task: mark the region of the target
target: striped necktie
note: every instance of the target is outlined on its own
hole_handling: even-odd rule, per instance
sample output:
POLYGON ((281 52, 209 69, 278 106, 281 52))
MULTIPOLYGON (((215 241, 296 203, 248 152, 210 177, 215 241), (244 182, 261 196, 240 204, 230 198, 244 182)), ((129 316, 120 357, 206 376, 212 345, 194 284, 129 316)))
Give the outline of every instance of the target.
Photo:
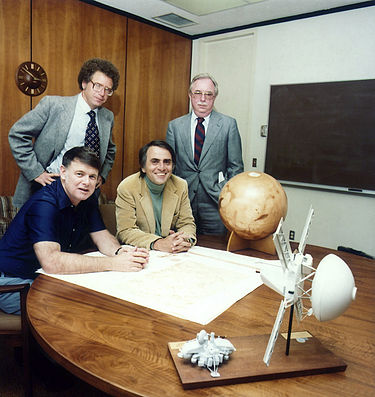
POLYGON ((99 158, 100 156, 100 141, 98 127, 96 123, 96 117, 95 112, 92 110, 86 114, 89 114, 90 120, 87 126, 85 137, 85 143, 84 145, 94 152, 99 158))
POLYGON ((203 124, 204 120, 204 118, 200 117, 197 118, 197 123, 195 132, 194 153, 194 161, 198 166, 200 159, 201 153, 205 138, 205 128, 203 124))

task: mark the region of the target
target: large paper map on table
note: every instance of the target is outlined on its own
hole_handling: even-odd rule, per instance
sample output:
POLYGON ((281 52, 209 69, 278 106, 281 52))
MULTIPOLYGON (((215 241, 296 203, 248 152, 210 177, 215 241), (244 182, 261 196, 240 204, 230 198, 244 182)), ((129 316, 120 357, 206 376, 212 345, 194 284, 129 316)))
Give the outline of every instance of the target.
MULTIPOLYGON (((255 271, 263 266, 279 266, 279 261, 268 261, 212 249, 200 247, 193 247, 188 253, 169 254, 151 250, 149 263, 145 269, 139 272, 132 273, 114 272, 106 272, 71 275, 48 275, 75 284, 168 314, 204 325, 211 321, 240 299, 262 284, 260 275, 255 271)), ((100 256, 100 253, 93 253, 89 255, 100 256)))

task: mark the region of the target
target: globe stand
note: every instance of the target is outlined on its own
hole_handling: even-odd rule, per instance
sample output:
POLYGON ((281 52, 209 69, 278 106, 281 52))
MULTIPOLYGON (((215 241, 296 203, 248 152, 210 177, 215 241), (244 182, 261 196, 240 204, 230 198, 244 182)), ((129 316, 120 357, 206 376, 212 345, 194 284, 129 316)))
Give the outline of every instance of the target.
POLYGON ((229 238, 227 245, 227 251, 231 252, 244 249, 251 249, 266 253, 273 255, 276 255, 276 249, 273 240, 272 234, 262 239, 256 240, 250 240, 242 238, 233 231, 232 231, 229 238))

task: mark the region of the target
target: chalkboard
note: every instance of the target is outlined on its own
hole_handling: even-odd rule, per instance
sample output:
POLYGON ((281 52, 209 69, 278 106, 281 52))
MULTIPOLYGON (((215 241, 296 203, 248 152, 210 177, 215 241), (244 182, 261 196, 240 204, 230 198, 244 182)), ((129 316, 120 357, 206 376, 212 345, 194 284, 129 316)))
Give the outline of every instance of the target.
POLYGON ((271 85, 268 131, 265 167, 265 172, 282 181, 323 186, 351 191, 375 191, 375 79, 366 80, 283 85, 271 85))

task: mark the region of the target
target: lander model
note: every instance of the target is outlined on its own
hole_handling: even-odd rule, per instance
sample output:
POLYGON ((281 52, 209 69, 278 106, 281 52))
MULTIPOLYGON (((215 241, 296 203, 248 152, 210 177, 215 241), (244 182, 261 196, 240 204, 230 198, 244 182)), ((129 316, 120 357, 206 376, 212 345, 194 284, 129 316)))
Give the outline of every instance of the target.
POLYGON ((202 330, 198 333, 196 338, 186 342, 180 350, 177 356, 184 359, 189 359, 191 363, 196 364, 200 367, 204 367, 208 369, 212 377, 220 377, 218 370, 219 365, 223 363, 223 360, 228 361, 231 353, 236 350, 230 341, 224 338, 219 337, 215 338, 214 331, 209 334, 204 330, 202 330))

